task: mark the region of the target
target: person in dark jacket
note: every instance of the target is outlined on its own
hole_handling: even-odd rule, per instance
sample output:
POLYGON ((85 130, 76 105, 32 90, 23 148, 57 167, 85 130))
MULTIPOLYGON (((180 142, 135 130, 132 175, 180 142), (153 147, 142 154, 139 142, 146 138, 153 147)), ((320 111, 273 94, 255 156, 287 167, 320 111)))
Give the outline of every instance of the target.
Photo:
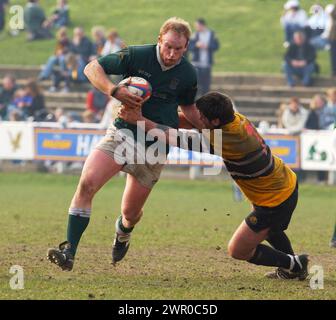
POLYGON ((294 34, 293 43, 289 46, 285 56, 285 60, 284 69, 286 76, 288 85, 291 87, 295 86, 294 75, 302 79, 302 84, 305 86, 310 86, 312 82, 312 76, 315 70, 316 66, 316 52, 313 46, 306 42, 305 35, 301 32, 297 32, 294 34))
POLYGON ((197 71, 198 79, 198 87, 199 85, 198 96, 203 95, 210 90, 211 80, 211 72, 212 66, 214 62, 213 55, 215 51, 219 49, 219 42, 215 35, 214 31, 210 30, 207 26, 205 21, 203 18, 199 18, 195 23, 195 27, 196 31, 193 35, 190 41, 188 50, 191 54, 191 62, 195 67, 197 71))
POLYGON ((17 88, 16 87, 16 82, 14 77, 10 75, 6 75, 3 79, 3 84, 0 88, 0 119, 6 119, 7 117, 7 108, 10 103, 12 100, 15 92, 17 88))
POLYGON ((45 105, 44 97, 42 93, 35 80, 31 79, 33 80, 28 80, 27 84, 25 86, 25 90, 28 95, 32 97, 32 100, 30 105, 25 108, 25 112, 24 112, 26 117, 32 117, 36 121, 40 121, 44 120, 45 116, 47 115, 47 111, 45 105))

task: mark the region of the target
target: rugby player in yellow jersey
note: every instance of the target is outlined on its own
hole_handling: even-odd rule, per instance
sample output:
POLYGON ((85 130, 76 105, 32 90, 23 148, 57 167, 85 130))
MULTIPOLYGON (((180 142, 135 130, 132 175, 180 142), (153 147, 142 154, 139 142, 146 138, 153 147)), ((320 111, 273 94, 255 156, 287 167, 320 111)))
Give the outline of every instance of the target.
MULTIPOLYGON (((206 128, 210 130, 210 139, 211 152, 221 156, 229 173, 252 204, 253 210, 235 231, 228 245, 228 252, 231 257, 258 265, 278 267, 275 271, 267 274, 268 277, 276 278, 305 280, 308 275, 308 255, 295 255, 292 248, 291 243, 285 233, 298 200, 298 184, 296 174, 279 158, 273 155, 270 149, 251 123, 246 117, 234 111, 233 103, 229 96, 216 92, 210 92, 196 101, 196 106, 199 111, 201 120, 206 128), (219 150, 214 137, 219 132, 214 129, 218 129, 222 139, 219 150), (261 244, 265 239, 271 246, 261 244)), ((135 124, 138 121, 145 121, 146 131, 150 131, 152 135, 161 136, 168 144, 181 146, 177 143, 178 130, 157 124, 143 117, 137 108, 123 107, 118 114, 127 121, 135 124), (164 130, 163 135, 157 129, 164 130)), ((202 143, 196 143, 199 147, 202 143)))

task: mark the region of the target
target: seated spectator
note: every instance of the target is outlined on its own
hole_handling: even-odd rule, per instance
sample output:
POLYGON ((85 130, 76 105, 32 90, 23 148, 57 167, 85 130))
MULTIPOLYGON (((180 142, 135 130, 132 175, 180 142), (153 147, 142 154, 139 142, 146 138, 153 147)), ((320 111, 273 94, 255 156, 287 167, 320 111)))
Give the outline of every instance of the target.
POLYGON ((306 42, 305 35, 301 32, 297 32, 294 34, 293 43, 289 47, 285 55, 285 59, 284 68, 288 84, 291 88, 295 85, 294 76, 296 76, 302 79, 302 84, 305 86, 310 86, 312 82, 312 76, 316 68, 316 52, 313 46, 306 42))
POLYGON ((57 108, 54 113, 55 118, 54 119, 55 122, 58 122, 64 125, 66 125, 66 124, 69 120, 64 111, 65 110, 61 108, 57 108))
POLYGON ((284 30, 285 34, 285 38, 284 47, 288 47, 291 42, 292 42, 294 33, 298 31, 304 31, 308 23, 307 16, 306 12, 302 9, 300 7, 299 1, 295 0, 288 0, 284 6, 285 11, 280 20, 284 30))
POLYGON ((300 134, 304 127, 307 119, 308 113, 306 109, 301 105, 299 99, 296 97, 292 97, 294 98, 291 98, 287 108, 284 111, 282 117, 282 123, 284 128, 288 130, 290 134, 300 134))
POLYGON ((69 51, 70 43, 70 39, 69 39, 67 34, 67 30, 65 27, 61 27, 58 31, 56 35, 56 39, 57 41, 56 43, 55 54, 50 57, 47 62, 40 74, 38 78, 38 80, 44 80, 49 79, 51 75, 54 68, 58 66, 60 68, 64 70, 65 68, 65 56, 69 51))
POLYGON ((82 122, 85 123, 97 123, 97 119, 96 118, 95 113, 89 110, 87 110, 82 113, 82 122))
POLYGON ((6 75, 3 79, 3 82, 1 87, 0 88, 0 119, 5 120, 7 119, 7 109, 14 96, 14 94, 16 90, 16 81, 14 77, 10 75, 6 75))
POLYGON ((45 13, 38 3, 38 0, 29 0, 24 10, 24 17, 25 27, 27 31, 27 40, 31 41, 34 40, 52 38, 50 31, 43 25, 46 20, 45 13))
POLYGON ((86 38, 84 31, 81 27, 78 27, 74 29, 72 42, 71 41, 70 48, 70 52, 76 55, 77 57, 79 74, 81 74, 80 77, 84 76, 85 77, 84 73, 84 69, 86 65, 88 62, 96 57, 95 54, 96 54, 95 49, 93 44, 87 36, 86 38))
POLYGON ((102 55, 102 51, 106 42, 105 31, 106 30, 102 27, 98 26, 94 27, 93 27, 91 31, 94 46, 95 54, 98 58, 99 57, 102 55))
POLYGON ((324 103, 323 98, 319 95, 315 95, 311 101, 310 104, 310 108, 307 119, 305 124, 305 128, 311 130, 320 130, 321 128, 320 118, 321 116, 321 108, 324 108, 324 103))
MULTIPOLYGON (((315 95, 312 99, 310 105, 310 109, 305 126, 306 129, 313 130, 321 130, 325 129, 326 124, 325 113, 326 108, 327 110, 326 103, 326 99, 321 95, 315 95)), ((327 172, 325 171, 318 171, 316 172, 317 174, 318 182, 323 183, 327 181, 327 172)))
POLYGON ((73 37, 72 41, 70 45, 70 52, 71 52, 79 56, 85 64, 86 64, 95 57, 95 49, 93 44, 90 40, 85 34, 83 28, 79 27, 78 27, 74 29, 73 33, 73 37))
POLYGON ((101 119, 104 113, 106 107, 109 100, 109 97, 96 88, 93 88, 88 92, 86 102, 87 109, 95 114, 98 119, 101 119))
POLYGON ((79 83, 86 82, 87 80, 83 72, 83 70, 80 64, 80 61, 77 56, 71 53, 68 53, 65 58, 65 67, 59 68, 54 68, 52 72, 52 82, 53 82, 52 86, 49 90, 50 92, 54 92, 58 91, 61 83, 64 82, 64 86, 62 92, 70 92, 70 83, 79 83))
POLYGON ((53 12, 51 17, 44 23, 45 27, 50 28, 54 28, 59 29, 57 28, 65 27, 70 25, 69 10, 69 8, 67 4, 67 0, 58 0, 57 2, 57 6, 53 12))
POLYGON ((287 103, 281 103, 279 107, 276 112, 277 120, 277 128, 284 128, 284 126, 282 122, 282 117, 284 112, 287 108, 288 107, 287 103))
POLYGON ((107 37, 107 39, 101 53, 102 57, 103 56, 113 53, 114 53, 126 47, 125 46, 125 45, 119 36, 117 31, 116 29, 112 29, 108 32, 107 37))
POLYGON ((22 89, 17 89, 14 94, 13 100, 11 102, 8 106, 8 117, 11 118, 13 113, 17 114, 20 118, 20 119, 25 120, 27 117, 27 109, 32 103, 33 98, 32 96, 28 94, 27 90, 20 88, 22 89))
POLYGON ((30 105, 25 108, 25 113, 26 117, 32 117, 34 121, 43 121, 45 117, 48 113, 45 106, 44 97, 40 89, 35 80, 28 80, 28 81, 24 88, 25 88, 27 95, 32 97, 32 100, 30 105))
POLYGON ((328 89, 327 92, 327 107, 334 109, 336 109, 336 88, 331 88, 333 89, 328 89))

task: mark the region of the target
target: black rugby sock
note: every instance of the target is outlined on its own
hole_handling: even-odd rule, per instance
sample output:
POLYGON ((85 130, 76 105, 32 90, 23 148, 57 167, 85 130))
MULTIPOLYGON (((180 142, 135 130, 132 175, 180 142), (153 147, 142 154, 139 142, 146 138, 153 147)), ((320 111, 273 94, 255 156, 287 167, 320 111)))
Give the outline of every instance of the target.
POLYGON ((294 252, 292 248, 291 243, 285 232, 281 231, 277 232, 270 232, 267 239, 266 239, 274 249, 278 250, 287 254, 294 255, 294 252))
POLYGON ((256 247, 256 250, 254 255, 248 262, 258 265, 269 266, 280 267, 286 269, 290 269, 291 263, 291 257, 284 253, 280 251, 266 245, 260 244, 256 247))

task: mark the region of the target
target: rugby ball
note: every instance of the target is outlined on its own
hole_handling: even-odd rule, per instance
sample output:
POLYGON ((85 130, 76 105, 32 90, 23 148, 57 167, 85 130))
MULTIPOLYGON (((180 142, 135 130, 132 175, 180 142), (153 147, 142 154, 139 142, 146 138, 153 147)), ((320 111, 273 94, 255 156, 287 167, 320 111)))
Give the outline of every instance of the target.
POLYGON ((147 98, 151 96, 152 90, 152 88, 150 84, 146 79, 139 77, 128 77, 123 80, 118 84, 121 85, 125 85, 131 93, 132 93, 143 98, 147 98))

